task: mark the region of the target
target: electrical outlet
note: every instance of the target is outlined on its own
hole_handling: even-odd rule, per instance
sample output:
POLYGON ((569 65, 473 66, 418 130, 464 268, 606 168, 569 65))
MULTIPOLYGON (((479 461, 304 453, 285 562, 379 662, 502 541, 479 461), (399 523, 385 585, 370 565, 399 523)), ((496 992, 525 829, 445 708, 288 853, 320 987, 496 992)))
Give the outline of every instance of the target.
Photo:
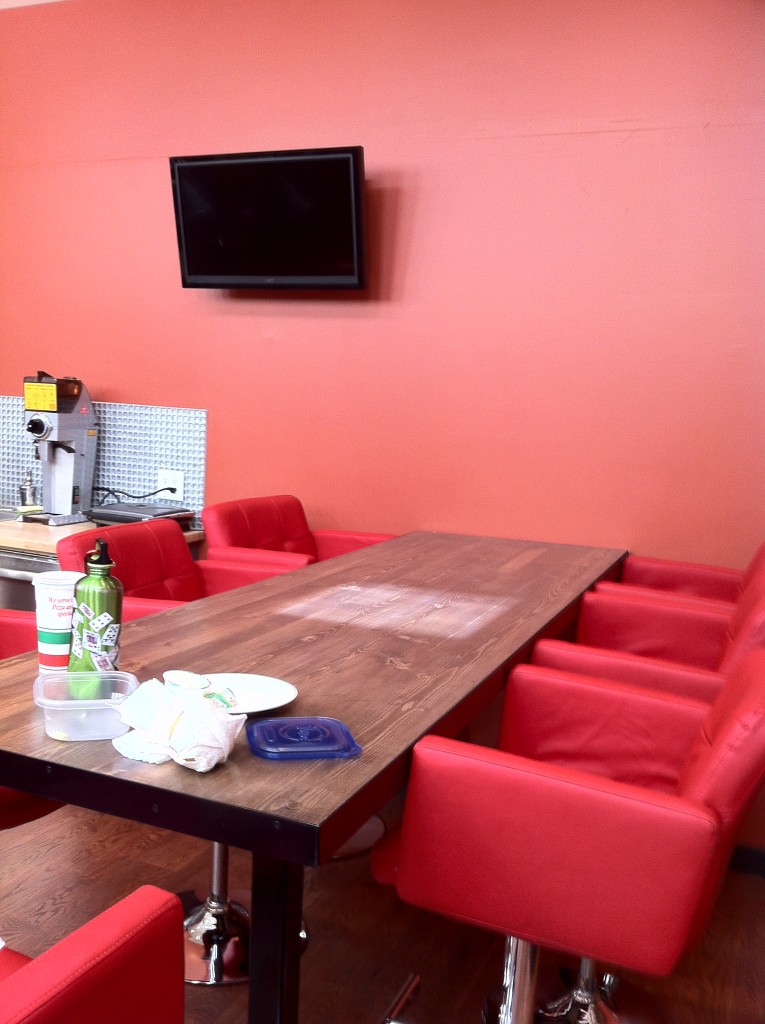
POLYGON ((175 501, 182 501, 184 496, 184 473, 180 470, 158 469, 157 488, 161 493, 156 497, 175 501), (175 488, 175 492, 171 493, 163 488, 175 488))

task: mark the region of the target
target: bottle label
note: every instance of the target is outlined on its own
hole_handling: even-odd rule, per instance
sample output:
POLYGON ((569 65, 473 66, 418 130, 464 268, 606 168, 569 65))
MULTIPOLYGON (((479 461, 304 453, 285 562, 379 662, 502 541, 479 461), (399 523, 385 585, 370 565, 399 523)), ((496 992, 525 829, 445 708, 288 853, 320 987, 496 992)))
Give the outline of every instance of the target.
POLYGON ((118 662, 120 626, 107 610, 97 614, 85 601, 81 601, 74 609, 72 619, 72 634, 69 670, 102 672, 116 670, 118 662))

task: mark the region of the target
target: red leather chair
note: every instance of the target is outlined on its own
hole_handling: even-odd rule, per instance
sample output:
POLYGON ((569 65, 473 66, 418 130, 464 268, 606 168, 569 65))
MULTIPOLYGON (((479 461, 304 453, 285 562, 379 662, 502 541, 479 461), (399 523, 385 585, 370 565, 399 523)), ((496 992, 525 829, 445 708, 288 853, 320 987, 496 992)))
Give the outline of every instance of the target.
MULTIPOLYGON (((703 608, 683 598, 658 600, 642 595, 625 598, 601 591, 586 595, 582 603, 576 643, 554 640, 541 640, 535 646, 531 657, 534 664, 611 680, 657 688, 711 702, 715 699, 727 676, 734 671, 749 651, 765 647, 765 598, 754 604, 749 603, 757 594, 756 579, 742 594, 737 605, 724 605, 722 611, 709 600, 703 608)), ((742 849, 765 850, 765 788, 758 796, 739 833, 738 842, 742 849)))
POLYGON ((146 601, 157 601, 156 610, 162 610, 172 606, 168 602, 187 602, 253 583, 275 575, 274 571, 251 565, 240 565, 232 561, 194 560, 179 524, 166 518, 144 522, 106 527, 69 535, 58 542, 56 548, 61 568, 82 571, 86 554, 93 549, 96 537, 107 540, 110 555, 115 564, 114 576, 122 582, 124 589, 126 618, 132 617, 132 599, 140 599, 138 614, 145 614, 153 608, 146 601))
POLYGON ((430 911, 508 935, 503 1020, 531 1024, 534 1013, 533 983, 536 946, 581 957, 582 972, 577 989, 546 1009, 547 1019, 598 1020, 598 997, 594 980, 596 961, 656 976, 668 975, 704 929, 729 862, 738 823, 765 775, 765 651, 751 652, 724 686, 713 705, 670 694, 523 664, 513 670, 508 683, 499 751, 438 737, 426 737, 415 748, 398 854, 397 889, 403 900, 430 911))
MULTIPOLYGON (((115 566, 114 574, 123 584, 125 618, 135 617, 260 581, 282 570, 252 564, 242 565, 236 561, 194 560, 179 525, 171 520, 158 519, 134 524, 119 525, 70 535, 57 543, 57 554, 62 568, 82 569, 86 554, 93 548, 96 537, 105 538, 115 566)), ((236 910, 226 895, 228 848, 221 844, 213 844, 213 860, 211 890, 205 904, 189 917, 189 930, 193 928, 192 918, 205 922, 214 918, 217 923, 212 940, 224 952, 232 942, 238 942, 241 930, 236 910)), ((205 972, 204 983, 217 984, 246 978, 246 966, 240 970, 242 957, 221 956, 204 958, 205 949, 200 943, 200 958, 194 957, 190 946, 189 980, 200 981, 200 963, 205 972)))
MULTIPOLYGON (((36 650, 37 646, 36 618, 34 612, 0 609, 0 659, 36 650)), ((8 829, 43 816, 55 810, 61 805, 45 799, 4 787, 0 787, 0 830, 8 829)))
POLYGON ((303 507, 298 498, 290 495, 276 495, 230 501, 210 506, 202 510, 201 517, 207 541, 207 556, 219 560, 237 560, 282 572, 300 568, 315 561, 322 561, 376 543, 391 539, 394 535, 349 531, 327 530, 310 530, 303 507))
POLYGON ((743 591, 736 604, 702 603, 680 597, 657 600, 643 593, 616 594, 599 589, 584 595, 580 608, 575 641, 543 640, 536 643, 532 656, 533 663, 636 684, 657 685, 658 673, 663 678, 662 687, 676 692, 712 700, 719 689, 721 677, 730 673, 749 650, 765 647, 765 585, 758 577, 743 591))
POLYGON ((178 898, 151 886, 143 886, 32 960, 6 946, 0 949, 0 1024, 61 1024, 75 1021, 79 1024, 136 1024, 183 1024, 184 1008, 182 907, 178 898))
POLYGON ((36 620, 34 612, 10 609, 0 609, 0 659, 8 658, 17 654, 36 650, 37 644, 36 620))
POLYGON ((645 590, 653 593, 692 596, 704 599, 735 603, 752 579, 760 573, 765 565, 765 542, 759 548, 745 570, 635 555, 628 556, 622 564, 622 570, 619 582, 600 585, 608 589, 616 587, 645 590))

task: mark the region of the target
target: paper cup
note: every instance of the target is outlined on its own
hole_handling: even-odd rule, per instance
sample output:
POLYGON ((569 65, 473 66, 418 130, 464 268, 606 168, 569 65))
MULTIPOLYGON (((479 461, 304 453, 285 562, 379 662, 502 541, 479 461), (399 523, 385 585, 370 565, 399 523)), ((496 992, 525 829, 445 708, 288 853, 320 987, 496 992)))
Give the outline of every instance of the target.
POLYGON ((76 582, 85 575, 74 571, 58 570, 35 574, 32 581, 35 589, 35 595, 39 669, 40 673, 67 670, 72 630, 72 615, 74 603, 74 591, 76 582))

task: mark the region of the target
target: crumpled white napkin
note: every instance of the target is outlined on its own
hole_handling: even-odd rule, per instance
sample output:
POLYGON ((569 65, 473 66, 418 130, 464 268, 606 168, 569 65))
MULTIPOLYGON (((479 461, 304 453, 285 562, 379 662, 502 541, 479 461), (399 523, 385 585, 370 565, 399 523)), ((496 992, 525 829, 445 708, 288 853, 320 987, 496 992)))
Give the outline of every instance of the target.
POLYGON ((246 715, 233 715, 224 711, 197 693, 169 689, 156 679, 150 679, 141 685, 123 701, 119 708, 121 720, 133 730, 112 740, 114 746, 122 756, 151 763, 162 763, 172 759, 181 765, 203 773, 226 760, 246 720, 246 715))

